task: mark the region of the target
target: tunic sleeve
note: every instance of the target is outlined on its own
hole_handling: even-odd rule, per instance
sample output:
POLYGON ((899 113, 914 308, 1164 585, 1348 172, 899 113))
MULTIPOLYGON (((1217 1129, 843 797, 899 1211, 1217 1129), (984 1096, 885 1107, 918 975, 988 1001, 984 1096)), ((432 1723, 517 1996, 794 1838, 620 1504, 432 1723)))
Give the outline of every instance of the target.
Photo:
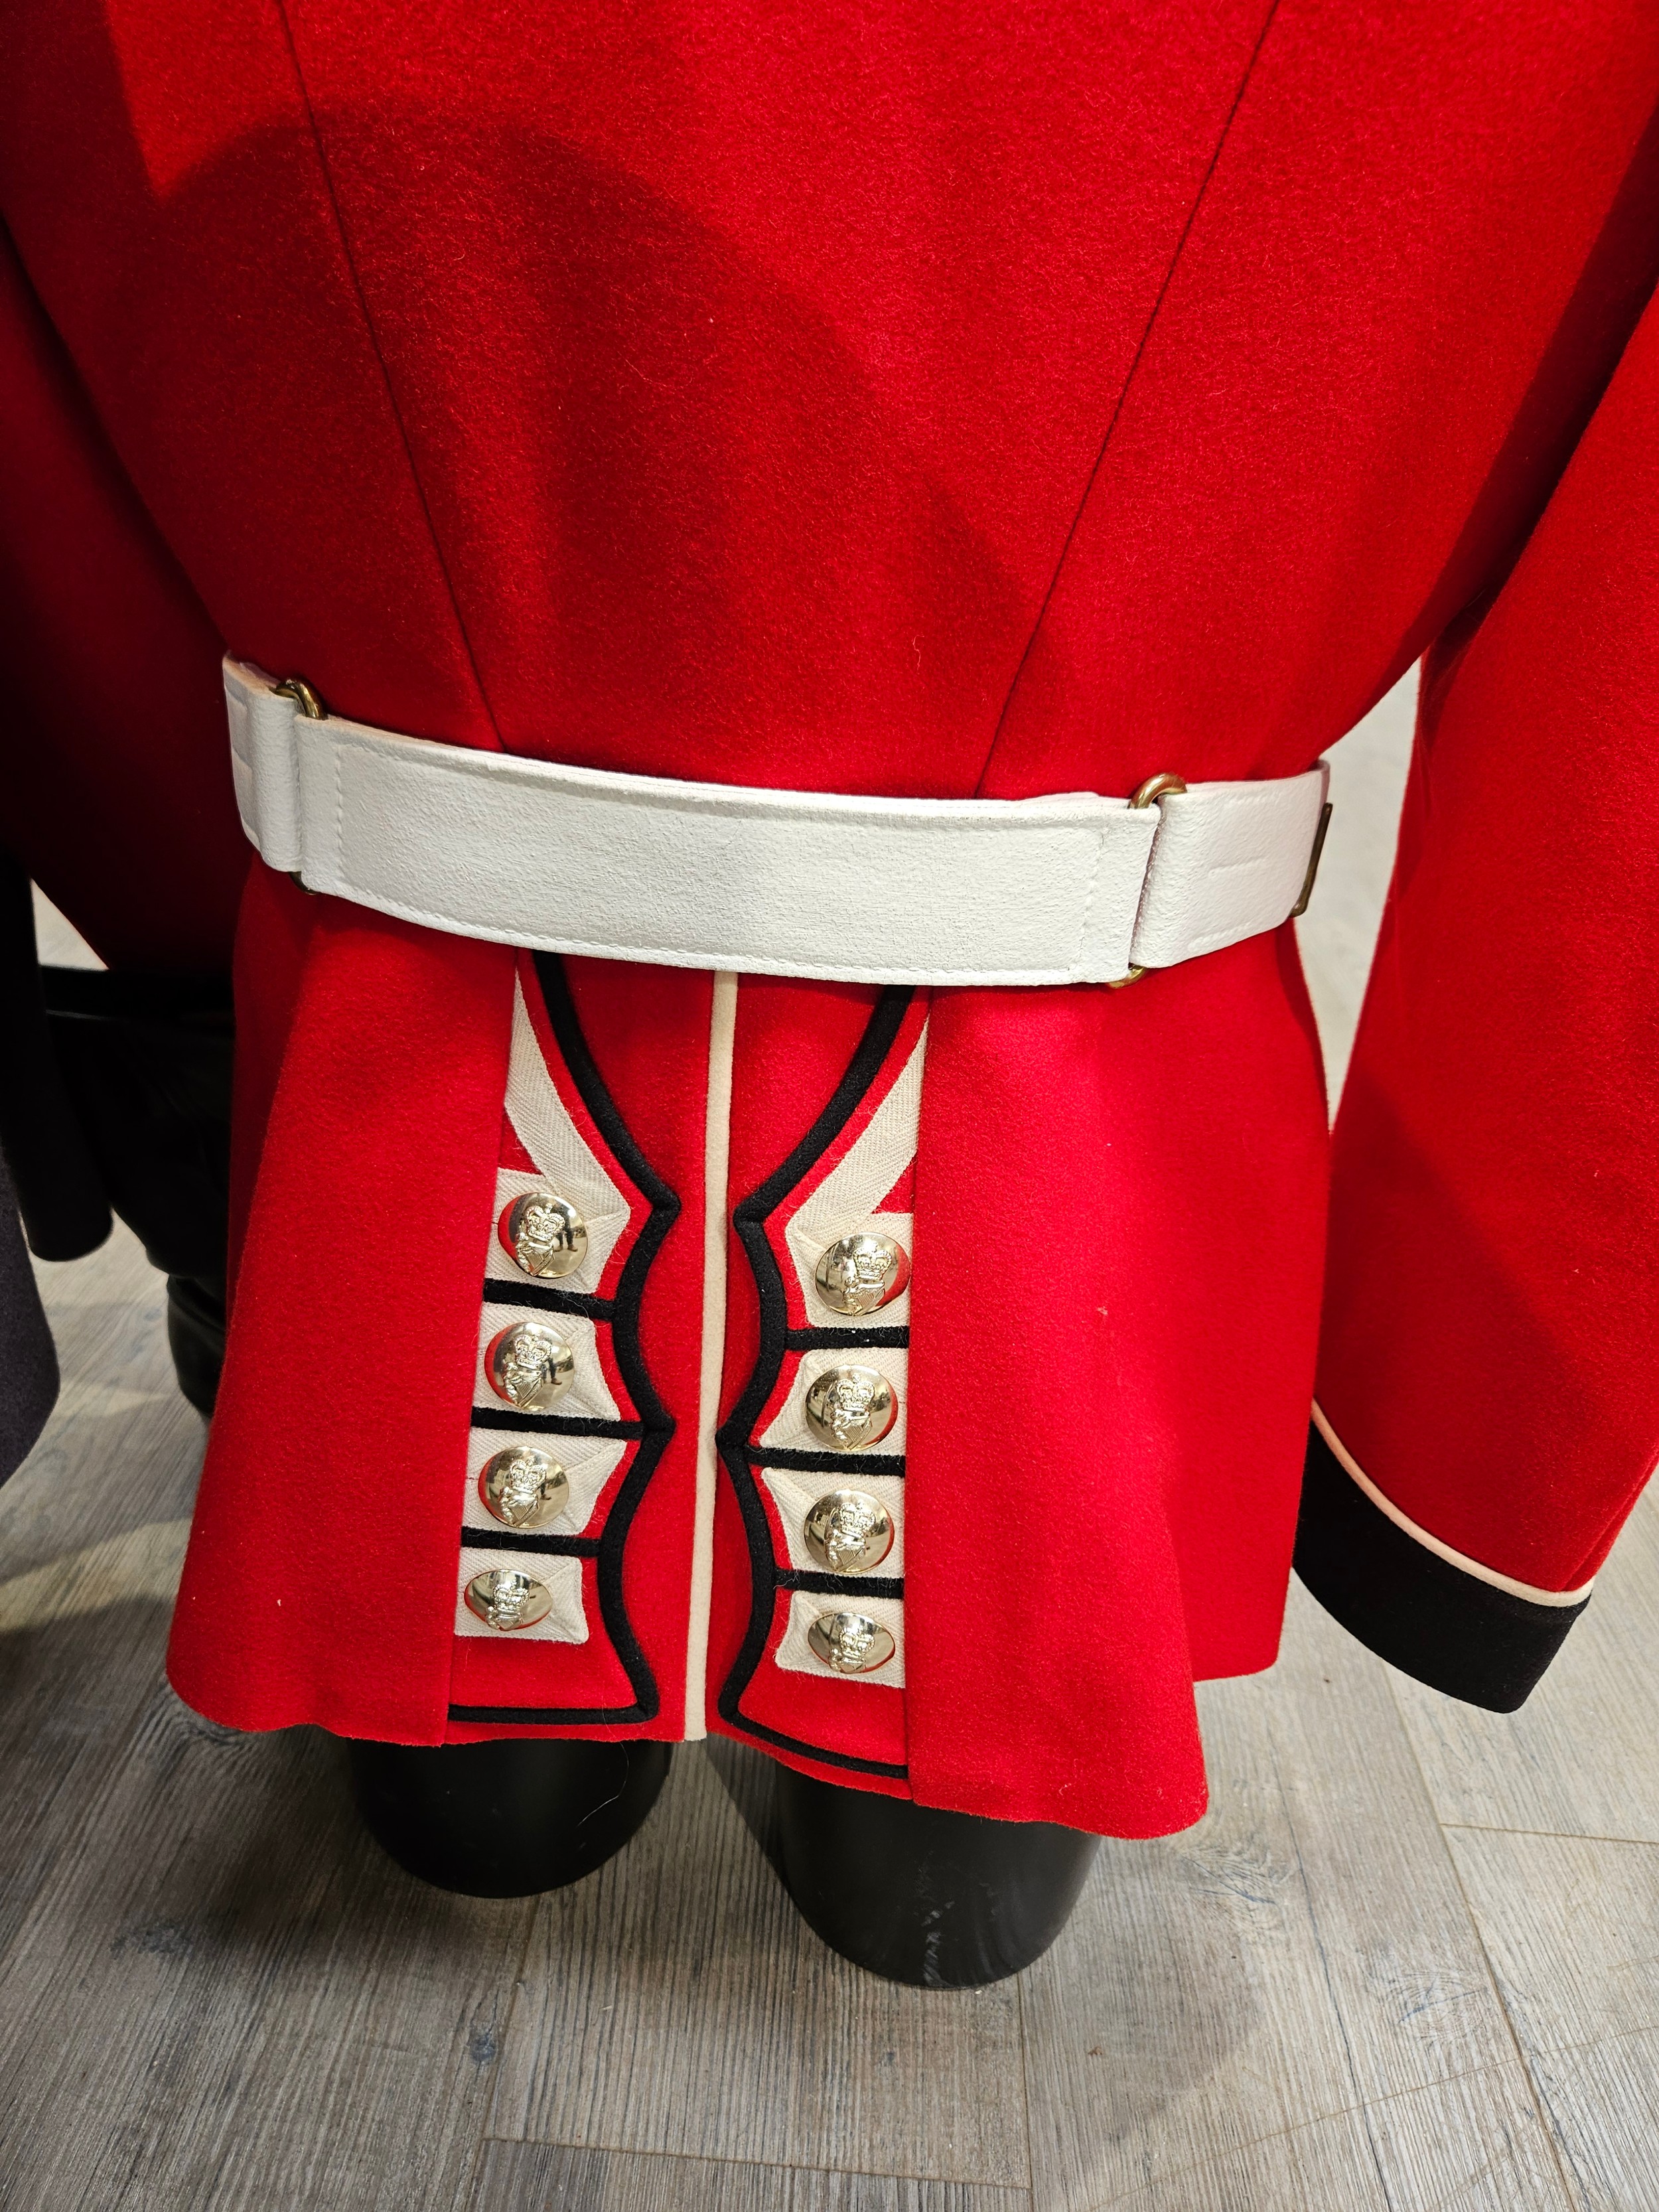
POLYGON ((1333 1215, 1319 1379, 1295 1564, 1312 1593, 1372 1650, 1421 1680, 1475 1704, 1508 1711, 1525 1700, 1589 1600, 1595 1577, 1659 1457, 1659 305, 1641 323, 1551 500, 1506 577, 1440 640, 1427 664, 1398 863, 1336 1132, 1333 1215))

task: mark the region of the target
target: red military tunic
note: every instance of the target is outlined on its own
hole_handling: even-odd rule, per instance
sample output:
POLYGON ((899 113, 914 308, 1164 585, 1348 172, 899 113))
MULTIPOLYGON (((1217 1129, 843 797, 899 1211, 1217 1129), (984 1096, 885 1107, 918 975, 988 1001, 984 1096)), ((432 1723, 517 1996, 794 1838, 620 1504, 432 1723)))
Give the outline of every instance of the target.
MULTIPOLYGON (((0 643, 16 724, 0 831, 112 960, 167 966, 217 957, 241 868, 217 685, 220 652, 310 682, 337 714, 428 738, 648 775, 868 794, 1000 798, 1303 772, 1425 648, 1432 654, 1401 866, 1343 1116, 1304 1572, 1376 1648, 1457 1690, 1507 1681, 1564 1627, 1659 1450, 1655 1385, 1652 820, 1659 807, 1656 257, 1659 21, 1630 0, 1461 11, 1249 0, 1201 8, 343 7, 336 0, 6 0, 0 37, 0 205, 13 240, 0 337, 0 643)), ((1192 1682, 1271 1664, 1290 1566, 1319 1331, 1328 1172, 1319 1050, 1289 928, 1150 975, 1136 987, 902 992, 521 954, 307 895, 256 862, 241 902, 234 1327, 171 1651, 180 1693, 218 1720, 429 1742, 501 1732, 744 1737, 813 1771, 967 1811, 1138 1835, 1180 1827, 1205 1801, 1192 1682), (896 1530, 872 1580, 813 1577, 803 1521, 837 1467, 802 1425, 811 1380, 850 1349, 892 1392, 896 1419, 853 1471, 896 1530), (862 1331, 813 1302, 813 1256, 849 1224, 903 1245, 912 1280, 862 1331), (576 1376, 559 1410, 503 1427, 489 1350, 526 1315, 563 1333, 576 1376), (481 1505, 479 1473, 514 1436, 560 1460, 569 1503, 530 1550, 481 1505), (546 1282, 514 1264, 495 1226, 512 1198, 552 1182, 584 1217, 582 1271, 546 1282), (843 1674, 813 1650, 815 1605, 858 1589, 892 1657, 843 1674), (511 1630, 468 1608, 469 1581, 531 1560, 549 1609, 511 1630)))

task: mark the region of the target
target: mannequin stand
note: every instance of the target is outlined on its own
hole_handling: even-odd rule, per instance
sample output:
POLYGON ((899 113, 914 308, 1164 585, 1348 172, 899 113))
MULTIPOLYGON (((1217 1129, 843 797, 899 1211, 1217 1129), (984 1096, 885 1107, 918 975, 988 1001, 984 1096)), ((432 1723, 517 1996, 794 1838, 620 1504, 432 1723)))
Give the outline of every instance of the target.
POLYGON ((1009 1822, 926 1808, 905 1800, 836 1785, 781 1767, 779 1783, 783 1869, 787 1887, 801 1915, 827 1944, 855 1963, 890 1980, 929 1988, 969 1988, 1005 1978, 1033 1961, 1049 1948, 1068 1919, 1099 1847, 1099 1838, 1050 1824, 1009 1822))
MULTIPOLYGON (((1048 1824, 1005 1822, 944 1812, 778 1770, 784 1880, 799 1911, 825 1942, 858 1965, 890 1979, 935 1989, 974 1987, 1014 1973, 1045 1952, 1071 1915, 1099 1839, 1048 1824)), ((372 1835, 405 1870, 436 1887, 473 1896, 520 1897, 580 1881, 623 1847, 648 1816, 668 1773, 668 1745, 501 1739, 472 1744, 416 1747, 354 1741, 349 1749, 356 1803, 372 1835)))
POLYGON ((647 1818, 667 1777, 671 1747, 661 1743, 499 1739, 466 1744, 416 1747, 356 1740, 348 1745, 354 1790, 361 1815, 378 1843, 407 1871, 436 1887, 479 1897, 521 1897, 568 1886, 596 1869, 623 1847, 647 1818))

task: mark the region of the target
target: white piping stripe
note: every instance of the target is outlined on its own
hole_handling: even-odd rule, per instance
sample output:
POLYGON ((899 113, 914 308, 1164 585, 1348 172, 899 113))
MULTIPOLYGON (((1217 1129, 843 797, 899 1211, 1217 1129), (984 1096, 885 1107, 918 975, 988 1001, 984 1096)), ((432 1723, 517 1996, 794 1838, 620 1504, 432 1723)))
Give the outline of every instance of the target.
POLYGON ((706 1672, 712 1589, 714 1513, 718 1470, 715 1434, 719 1420, 725 1349, 730 1121, 738 977, 724 970, 714 975, 705 1128, 703 1267, 696 1491, 691 1562, 684 1740, 706 1737, 706 1672))
POLYGON ((1417 1524, 1381 1492, 1358 1465, 1336 1435, 1316 1401, 1311 1409, 1315 1424, 1342 1467, 1368 1498, 1391 1521, 1419 1544, 1458 1570, 1528 1602, 1556 1607, 1575 1607, 1587 1598, 1594 1587, 1594 1578, 1575 1589, 1561 1592, 1530 1585, 1505 1575, 1454 1549, 1417 1524))

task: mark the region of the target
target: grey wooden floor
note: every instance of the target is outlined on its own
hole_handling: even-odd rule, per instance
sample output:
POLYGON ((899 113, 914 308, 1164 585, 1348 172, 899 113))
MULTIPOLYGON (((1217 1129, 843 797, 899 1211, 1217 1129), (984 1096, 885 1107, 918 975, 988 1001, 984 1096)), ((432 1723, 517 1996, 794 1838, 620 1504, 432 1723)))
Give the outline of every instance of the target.
MULTIPOLYGON (((1201 1693, 1216 1808, 1194 1831, 1160 1844, 1108 1845, 1074 1922, 1049 1956, 1016 1982, 970 1996, 923 1995, 872 1980, 829 1954, 794 1917, 766 1857, 768 1768, 731 1747, 682 1753, 659 1810, 624 1856, 573 1890, 527 1903, 473 1903, 426 1891, 386 1863, 354 1826, 334 1746, 313 1731, 242 1739, 198 1721, 164 1687, 161 1655, 202 1435, 167 1373, 157 1280, 120 1236, 93 1261, 44 1269, 68 1382, 47 1437, 0 1500, 0 2203, 35 2212, 83 2208, 350 2208, 352 2212, 1524 2212, 1659 2207, 1659 1704, 1650 1659, 1659 1607, 1659 1506, 1642 1506, 1589 1613, 1533 1705, 1511 1720, 1460 1710, 1389 1672, 1294 1592, 1284 1657, 1273 1674, 1201 1693)), ((1340 1065, 1387 864, 1404 709, 1396 699, 1340 756, 1339 817, 1307 947, 1318 1002, 1340 1065)))

